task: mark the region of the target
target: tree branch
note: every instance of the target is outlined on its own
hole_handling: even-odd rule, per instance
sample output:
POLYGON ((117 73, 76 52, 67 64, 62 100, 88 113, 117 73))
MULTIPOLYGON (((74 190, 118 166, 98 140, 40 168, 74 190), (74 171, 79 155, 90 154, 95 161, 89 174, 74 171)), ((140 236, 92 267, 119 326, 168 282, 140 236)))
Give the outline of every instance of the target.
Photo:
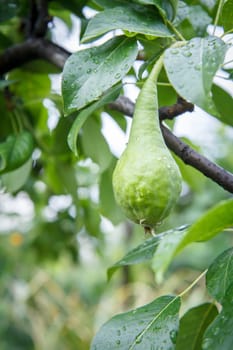
POLYGON ((211 179, 222 187, 229 192, 233 193, 233 174, 229 173, 224 169, 216 164, 212 162, 207 158, 197 152, 190 147, 173 134, 169 129, 162 125, 161 127, 164 138, 166 144, 177 156, 181 158, 184 163, 190 165, 195 168, 201 172, 207 177, 211 179))
POLYGON ((0 75, 4 74, 15 68, 17 68, 30 61, 37 59, 43 59, 49 62, 62 69, 66 60, 69 57, 70 53, 64 49, 48 40, 41 38, 31 38, 22 43, 12 46, 5 50, 3 54, 0 55, 0 75))
MULTIPOLYGON (((206 176, 211 179, 222 187, 229 192, 233 193, 233 175, 211 161, 205 157, 198 153, 189 146, 182 141, 171 132, 168 128, 161 124, 161 128, 166 145, 179 157, 181 158, 183 162, 195 168, 201 172, 206 176)), ((193 109, 192 104, 182 102, 185 100, 178 100, 177 104, 170 107, 164 107, 160 108, 159 113, 161 120, 167 119, 172 119, 172 115, 174 117, 185 112, 193 109)), ((134 108, 134 103, 124 96, 120 96, 116 101, 110 104, 110 108, 119 111, 124 114, 131 117, 133 116, 134 108)))
POLYGON ((181 97, 178 97, 177 102, 177 103, 171 106, 169 106, 161 107, 159 110, 159 115, 160 121, 167 119, 174 119, 174 117, 178 116, 186 112, 193 112, 194 108, 194 105, 185 100, 181 97))

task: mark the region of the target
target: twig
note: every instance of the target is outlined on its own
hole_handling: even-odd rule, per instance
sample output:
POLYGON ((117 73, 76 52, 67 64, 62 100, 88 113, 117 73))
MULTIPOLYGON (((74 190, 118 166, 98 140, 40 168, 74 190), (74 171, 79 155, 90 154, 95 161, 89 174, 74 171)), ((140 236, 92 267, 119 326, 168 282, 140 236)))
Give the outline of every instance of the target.
POLYGON ((212 162, 207 158, 197 152, 190 147, 173 134, 169 129, 162 125, 161 127, 165 142, 168 147, 180 158, 181 158, 184 163, 190 165, 198 170, 202 173, 207 177, 211 179, 222 187, 229 192, 233 193, 233 174, 229 173, 223 168, 212 162))
POLYGON ((186 112, 192 112, 194 109, 194 105, 191 103, 185 100, 181 97, 178 97, 177 102, 177 103, 171 106, 169 106, 161 107, 159 110, 159 115, 160 121, 167 119, 174 119, 174 117, 178 116, 186 112))
MULTIPOLYGON (((186 112, 191 112, 194 110, 194 106, 192 103, 188 102, 181 97, 178 97, 177 102, 177 103, 171 106, 161 107, 159 110, 159 115, 160 121, 167 119, 171 119, 186 112)), ((117 100, 113 102, 108 105, 110 109, 113 109, 118 111, 128 116, 132 117, 134 112, 134 103, 128 98, 124 96, 119 96, 117 100)))

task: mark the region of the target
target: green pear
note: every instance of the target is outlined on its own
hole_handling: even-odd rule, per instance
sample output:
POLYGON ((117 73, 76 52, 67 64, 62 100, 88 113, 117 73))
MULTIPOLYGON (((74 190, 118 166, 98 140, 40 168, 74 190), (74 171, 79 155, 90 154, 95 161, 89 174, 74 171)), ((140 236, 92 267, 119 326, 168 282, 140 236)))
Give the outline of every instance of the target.
POLYGON ((134 222, 143 226, 146 231, 153 232, 156 227, 169 213, 175 204, 180 194, 181 188, 181 177, 179 169, 170 152, 164 142, 160 127, 157 94, 157 81, 163 62, 161 57, 155 64, 140 93, 137 99, 128 142, 127 147, 118 161, 113 174, 113 188, 116 200, 119 205, 127 217, 134 222))

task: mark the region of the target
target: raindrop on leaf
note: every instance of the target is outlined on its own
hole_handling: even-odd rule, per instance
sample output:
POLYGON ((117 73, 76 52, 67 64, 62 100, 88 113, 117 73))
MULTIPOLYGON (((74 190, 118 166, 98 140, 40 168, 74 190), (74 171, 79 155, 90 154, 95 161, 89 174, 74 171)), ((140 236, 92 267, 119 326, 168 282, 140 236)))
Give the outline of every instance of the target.
POLYGON ((220 329, 217 327, 213 330, 213 334, 215 335, 219 334, 220 329))
POLYGON ((116 73, 114 77, 116 78, 114 79, 118 79, 122 76, 121 75, 120 73, 116 73))
POLYGON ((170 334, 170 338, 173 344, 177 343, 176 342, 177 336, 177 332, 174 330, 170 331, 170 332, 169 336, 170 334))
POLYGON ((183 56, 188 57, 192 56, 192 53, 189 51, 182 51, 183 56))
POLYGON ((201 65, 200 64, 196 64, 194 67, 195 70, 200 71, 201 69, 201 65))
POLYGON ((213 344, 213 340, 209 338, 207 338, 203 341, 202 346, 203 350, 205 350, 209 348, 211 348, 209 347, 213 344))
POLYGON ((143 336, 142 338, 142 336, 138 336, 135 341, 137 343, 135 344, 140 344, 142 341, 143 336))

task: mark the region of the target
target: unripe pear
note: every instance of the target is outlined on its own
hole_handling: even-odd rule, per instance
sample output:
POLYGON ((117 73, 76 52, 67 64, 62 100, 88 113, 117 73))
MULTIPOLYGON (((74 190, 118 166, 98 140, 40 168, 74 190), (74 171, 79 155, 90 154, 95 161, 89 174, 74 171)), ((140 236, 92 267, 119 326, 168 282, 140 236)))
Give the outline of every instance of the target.
POLYGON ((118 161, 113 174, 113 188, 116 200, 127 217, 134 222, 143 226, 146 231, 153 232, 155 228, 169 213, 175 204, 180 194, 181 188, 181 176, 177 165, 170 152, 164 142, 160 127, 157 94, 157 79, 162 66, 162 57, 155 64, 140 93, 137 99, 128 143, 126 148, 118 161))

